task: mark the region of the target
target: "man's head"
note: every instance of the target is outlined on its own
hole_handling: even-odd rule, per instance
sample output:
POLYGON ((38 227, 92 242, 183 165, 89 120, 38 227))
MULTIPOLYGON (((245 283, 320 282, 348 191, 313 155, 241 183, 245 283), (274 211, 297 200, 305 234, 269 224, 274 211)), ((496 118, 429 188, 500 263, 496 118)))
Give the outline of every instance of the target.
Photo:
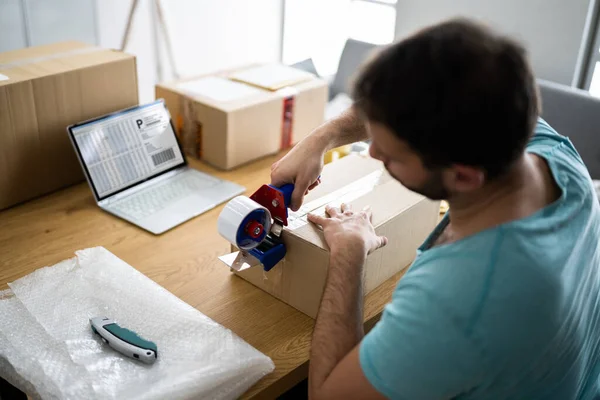
POLYGON ((447 199, 456 194, 476 190, 507 172, 522 155, 537 120, 539 109, 536 83, 523 48, 513 41, 472 22, 460 19, 446 22, 430 27, 402 41, 386 47, 364 66, 357 78, 353 95, 356 107, 367 118, 372 142, 371 155, 382 160, 391 174, 407 187, 433 199, 447 199))

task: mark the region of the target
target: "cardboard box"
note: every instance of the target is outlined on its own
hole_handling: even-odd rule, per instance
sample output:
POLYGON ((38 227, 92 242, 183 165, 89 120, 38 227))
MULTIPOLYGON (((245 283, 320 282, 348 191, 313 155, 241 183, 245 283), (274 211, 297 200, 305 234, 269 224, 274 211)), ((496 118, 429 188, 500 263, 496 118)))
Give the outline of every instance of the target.
POLYGON ((235 274, 315 319, 319 307, 326 280, 329 261, 329 252, 321 230, 306 221, 306 213, 311 212, 322 215, 326 204, 338 206, 343 202, 351 204, 354 210, 360 210, 368 205, 372 206, 374 227, 378 235, 385 235, 389 240, 387 246, 372 253, 368 258, 365 267, 365 294, 370 292, 390 277, 409 266, 416 255, 417 250, 438 223, 440 202, 429 199, 410 191, 392 178, 384 169, 382 163, 367 156, 350 155, 325 166, 322 175, 322 183, 308 195, 302 208, 296 213, 290 212, 290 220, 282 235, 287 251, 286 258, 267 273, 258 265, 235 274))
POLYGON ((21 202, 84 180, 83 174, 67 134, 66 127, 71 124, 138 104, 136 64, 134 56, 77 42, 66 42, 0 53, 0 210, 21 202))
POLYGON ((311 131, 324 122, 326 104, 328 93, 327 83, 311 74, 278 64, 266 64, 156 85, 156 98, 163 98, 175 123, 175 128, 186 154, 204 161, 218 168, 227 170, 290 147, 308 135, 311 131))

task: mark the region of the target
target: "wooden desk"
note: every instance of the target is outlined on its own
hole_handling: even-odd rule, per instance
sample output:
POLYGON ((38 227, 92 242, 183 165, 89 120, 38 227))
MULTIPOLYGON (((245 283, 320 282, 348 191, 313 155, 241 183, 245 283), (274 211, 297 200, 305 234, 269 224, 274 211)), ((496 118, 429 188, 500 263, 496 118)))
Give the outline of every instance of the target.
MULTIPOLYGON (((96 205, 88 185, 83 183, 28 203, 0 212, 0 290, 6 289, 8 283, 28 274, 41 267, 52 265, 64 259, 73 257, 76 250, 97 246, 102 246, 204 314, 231 330, 274 361, 276 367, 274 372, 262 379, 245 394, 244 398, 275 398, 307 377, 310 342, 314 320, 232 274, 216 257, 229 252, 229 244, 217 233, 217 219, 222 206, 189 221, 157 237, 101 210, 96 205)), ((250 194, 261 185, 270 181, 270 166, 280 156, 264 159, 231 172, 220 172, 191 159, 192 166, 225 179, 233 180, 245 186, 250 194)), ((372 326, 379 318, 384 305, 390 300, 393 289, 402 274, 400 272, 366 297, 365 318, 368 327, 372 326)))

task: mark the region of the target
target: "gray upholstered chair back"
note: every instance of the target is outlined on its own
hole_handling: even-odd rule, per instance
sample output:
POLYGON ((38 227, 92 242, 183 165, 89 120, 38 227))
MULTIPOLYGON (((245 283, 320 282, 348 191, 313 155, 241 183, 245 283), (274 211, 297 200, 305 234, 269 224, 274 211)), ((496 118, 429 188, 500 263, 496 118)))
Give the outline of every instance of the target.
POLYGON ((319 76, 319 75, 314 64, 313 60, 309 58, 293 64, 289 66, 314 74, 315 76, 319 76))
POLYGON ((329 89, 329 95, 332 100, 337 94, 344 93, 350 95, 351 90, 350 86, 351 80, 359 67, 378 46, 373 44, 359 41, 352 39, 348 39, 346 42, 339 61, 337 72, 329 89))
POLYGON ((569 137, 580 154, 593 179, 600 179, 600 99, 595 98, 585 91, 549 81, 538 79, 542 104, 542 117, 555 129, 562 135, 569 137))

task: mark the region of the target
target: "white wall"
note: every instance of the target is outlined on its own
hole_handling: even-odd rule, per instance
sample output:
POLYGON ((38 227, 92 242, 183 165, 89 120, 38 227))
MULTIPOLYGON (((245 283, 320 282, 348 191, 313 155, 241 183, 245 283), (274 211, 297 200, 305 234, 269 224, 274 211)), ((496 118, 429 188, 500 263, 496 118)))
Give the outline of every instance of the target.
MULTIPOLYGON (((161 3, 173 49, 174 59, 178 73, 182 76, 195 75, 255 62, 278 61, 280 57, 282 0, 168 0, 161 3)), ((162 78, 157 77, 153 28, 157 27, 152 16, 153 0, 139 0, 139 7, 133 22, 133 26, 127 51, 137 56, 140 102, 147 102, 154 99, 154 85, 156 81, 173 79, 166 54, 162 33, 159 28, 159 42, 163 71, 162 78)), ((96 10, 98 18, 99 45, 119 49, 132 0, 96 0, 96 10)))
POLYGON ((382 44, 390 43, 394 39, 395 19, 396 11, 394 5, 372 3, 363 1, 341 0, 285 0, 285 8, 283 62, 287 64, 292 64, 311 58, 318 73, 325 76, 333 75, 337 70, 341 54, 347 39, 351 38, 371 43, 382 44))
MULTIPOLYGON (((137 65, 139 94, 141 104, 154 99, 154 83, 156 79, 155 54, 152 38, 151 2, 147 0, 140 0, 132 24, 130 37, 125 52, 135 54, 137 65)), ((96 0, 96 11, 98 27, 98 46, 117 49, 121 47, 122 38, 126 28, 126 24, 132 0, 96 0)))
POLYGON ((95 0, 0 0, 0 52, 64 41, 76 40, 95 45, 97 41, 94 5, 95 0))
POLYGON ((528 48, 535 73, 539 77, 570 85, 574 76, 588 8, 590 0, 416 0, 398 0, 396 34, 397 38, 405 37, 420 28, 454 16, 467 16, 476 18, 521 40, 528 48))
POLYGON ((0 52, 8 51, 26 47, 27 43, 26 34, 26 28, 23 22, 23 11, 20 0, 0 0, 0 52))
POLYGON ((177 69, 182 76, 194 75, 256 62, 279 61, 281 42, 282 0, 168 0, 162 2, 166 20, 173 46, 173 51, 177 69))
POLYGON ((76 38, 80 41, 93 44, 96 40, 96 31, 94 9, 94 0, 27 0, 25 3, 29 22, 30 42, 33 46, 53 43, 76 38))

